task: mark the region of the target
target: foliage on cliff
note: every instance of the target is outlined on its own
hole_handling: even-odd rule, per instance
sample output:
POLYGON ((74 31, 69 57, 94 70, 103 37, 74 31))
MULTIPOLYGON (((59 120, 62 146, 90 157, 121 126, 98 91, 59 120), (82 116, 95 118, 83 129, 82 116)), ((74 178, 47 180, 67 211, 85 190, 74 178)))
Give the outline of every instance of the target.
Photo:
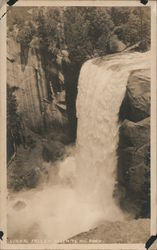
POLYGON ((16 150, 16 146, 20 144, 21 142, 21 133, 20 135, 21 127, 21 121, 20 117, 17 112, 17 102, 14 93, 17 89, 17 87, 10 87, 8 84, 7 86, 7 141, 8 147, 7 154, 7 159, 9 160, 11 156, 14 152, 16 150))

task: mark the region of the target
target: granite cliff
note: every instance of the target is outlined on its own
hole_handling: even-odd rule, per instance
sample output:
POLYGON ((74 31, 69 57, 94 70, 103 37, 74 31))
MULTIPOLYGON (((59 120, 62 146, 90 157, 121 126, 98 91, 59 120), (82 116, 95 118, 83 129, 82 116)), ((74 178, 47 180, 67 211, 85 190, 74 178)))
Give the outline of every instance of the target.
MULTIPOLYGON (((67 119, 64 111, 65 107, 65 93, 64 89, 60 89, 60 86, 54 90, 53 83, 48 80, 47 76, 47 72, 45 69, 46 65, 44 64, 42 55, 39 46, 39 42, 37 38, 35 38, 31 41, 30 45, 25 46, 22 44, 16 42, 15 37, 10 37, 8 40, 8 45, 7 68, 8 74, 7 83, 11 86, 17 86, 17 89, 15 93, 18 105, 18 111, 21 116, 24 123, 31 129, 35 131, 42 131, 51 126, 54 121, 62 123, 66 122, 67 119)), ((57 68, 56 64, 50 71, 54 71, 58 78, 61 74, 57 68)))
POLYGON ((132 71, 128 80, 126 92, 125 97, 121 106, 119 117, 121 124, 119 132, 119 143, 117 153, 118 151, 118 180, 121 192, 121 201, 120 203, 123 208, 127 210, 135 213, 137 217, 140 216, 145 217, 149 216, 150 210, 150 81, 150 70, 141 70, 132 71))

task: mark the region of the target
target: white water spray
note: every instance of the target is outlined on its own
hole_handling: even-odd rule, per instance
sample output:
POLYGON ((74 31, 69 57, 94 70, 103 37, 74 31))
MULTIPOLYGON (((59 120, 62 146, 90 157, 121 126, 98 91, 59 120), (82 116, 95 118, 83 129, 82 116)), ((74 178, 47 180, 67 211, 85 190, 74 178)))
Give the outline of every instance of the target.
POLYGON ((74 154, 58 164, 59 174, 55 183, 48 183, 42 190, 38 189, 18 193, 14 195, 14 198, 9 201, 8 216, 8 228, 10 238, 16 238, 25 236, 26 239, 38 238, 53 240, 51 241, 65 240, 77 234, 90 229, 106 220, 119 220, 123 219, 123 215, 115 203, 113 196, 116 175, 117 157, 116 153, 119 127, 118 122, 118 113, 125 93, 128 76, 132 70, 149 68, 150 63, 149 58, 149 52, 145 53, 134 53, 110 56, 103 59, 97 59, 91 60, 85 63, 81 70, 79 81, 77 103, 77 114, 78 120, 77 141, 75 149, 73 150, 74 154), (24 202, 26 206, 17 211, 14 204, 19 200, 24 202), (29 231, 34 232, 30 236, 29 231))

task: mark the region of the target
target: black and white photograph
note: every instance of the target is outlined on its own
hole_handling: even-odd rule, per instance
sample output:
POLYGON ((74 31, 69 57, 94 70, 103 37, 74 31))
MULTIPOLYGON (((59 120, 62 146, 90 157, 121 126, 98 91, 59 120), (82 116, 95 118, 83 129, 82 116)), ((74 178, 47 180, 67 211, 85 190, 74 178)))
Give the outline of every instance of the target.
POLYGON ((139 4, 134 6, 117 5, 70 5, 70 1, 66 5, 44 6, 17 6, 7 7, 6 22, 6 96, 6 155, 7 191, 7 244, 26 244, 62 244, 74 246, 78 244, 145 244, 151 235, 151 173, 152 167, 151 162, 152 152, 151 143, 152 119, 151 104, 152 74, 151 59, 152 55, 151 26, 152 6, 139 4))

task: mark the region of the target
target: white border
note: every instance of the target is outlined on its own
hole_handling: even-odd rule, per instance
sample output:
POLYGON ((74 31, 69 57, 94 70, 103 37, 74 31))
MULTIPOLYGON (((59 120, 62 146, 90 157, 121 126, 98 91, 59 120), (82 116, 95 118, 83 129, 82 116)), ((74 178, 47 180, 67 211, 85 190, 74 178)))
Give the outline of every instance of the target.
MULTIPOLYGON (((72 249, 109 249, 107 250, 116 249, 141 250, 145 249, 144 244, 7 244, 6 238, 7 232, 7 228, 6 209, 7 205, 6 174, 6 129, 6 90, 5 86, 6 80, 6 15, 0 22, 0 98, 0 156, 1 162, 0 171, 0 175, 1 193, 0 201, 2 201, 0 207, 0 228, 2 228, 5 233, 3 240, 0 243, 0 249, 7 250, 12 249, 16 250, 19 249, 23 250, 28 249, 72 249)), ((156 162, 156 124, 157 126, 156 117, 156 54, 156 23, 157 25, 156 16, 156 8, 157 4, 156 1, 150 0, 147 6, 151 6, 151 22, 152 26, 151 31, 151 45, 152 49, 151 74, 151 192, 151 235, 157 233, 157 214, 156 216, 157 208, 156 183, 157 179, 156 162)), ((16 4, 16 6, 105 6, 141 6, 140 0, 135 0, 119 1, 117 0, 113 1, 97 0, 87 1, 82 0, 78 1, 66 0, 67 1, 40 0, 36 1, 32 0, 19 0, 16 4)), ((0 13, 0 17, 6 10, 6 5, 1 8, 0 13)))
MULTIPOLYGON (((19 0, 16 4, 16 6, 105 6, 103 7, 112 6, 133 6, 140 7, 142 6, 140 2, 140 0, 101 0, 19 0)), ((151 6, 152 2, 157 0, 149 0, 149 2, 147 5, 147 6, 151 6), (151 4, 150 2, 151 1, 151 4)))
POLYGON ((156 167, 157 161, 157 144, 156 146, 157 140, 157 135, 156 131, 157 127, 157 113, 156 115, 157 109, 157 61, 157 49, 156 51, 157 45, 157 2, 155 1, 152 6, 151 9, 151 24, 155 24, 151 26, 151 235, 156 234, 157 232, 157 165, 156 167))
MULTIPOLYGON (((6 218, 7 198, 7 178, 6 157, 6 16, 4 16, 0 21, 0 228, 5 232, 6 232, 4 236, 4 242, 0 241, 0 249, 5 249, 6 241, 6 234, 7 234, 6 230, 7 216, 6 218)), ((0 16, 2 16, 6 11, 6 5, 4 5, 0 10, 0 16)))

